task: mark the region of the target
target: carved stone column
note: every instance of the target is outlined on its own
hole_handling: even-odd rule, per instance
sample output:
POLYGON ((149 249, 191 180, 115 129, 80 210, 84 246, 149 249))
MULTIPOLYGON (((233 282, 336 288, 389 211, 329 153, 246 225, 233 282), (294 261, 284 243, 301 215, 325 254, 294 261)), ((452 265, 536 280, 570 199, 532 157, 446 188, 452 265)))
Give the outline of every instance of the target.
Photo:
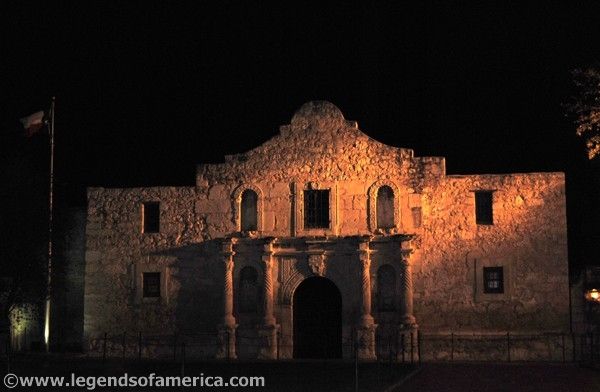
POLYGON ((360 321, 357 330, 357 354, 359 359, 368 360, 372 360, 376 359, 375 348, 375 330, 377 326, 374 324, 374 320, 371 314, 371 300, 370 251, 369 247, 370 241, 370 237, 366 236, 361 238, 359 243, 358 254, 360 262, 361 306, 361 312, 360 321))
POLYGON ((259 333, 263 339, 259 351, 259 358, 264 359, 275 359, 277 356, 277 337, 278 327, 273 312, 273 298, 274 294, 273 283, 273 241, 270 239, 265 243, 262 257, 263 275, 263 323, 261 331, 259 333))
POLYGON ((402 273, 401 290, 402 294, 401 309, 401 322, 405 329, 406 328, 416 326, 416 321, 413 312, 413 295, 412 272, 412 268, 410 260, 410 256, 413 250, 403 247, 401 249, 401 261, 400 259, 402 273))
MULTIPOLYGON (((412 271, 412 265, 410 256, 413 252, 410 241, 402 241, 400 252, 400 264, 402 273, 401 288, 402 299, 400 302, 400 314, 401 316, 399 330, 399 346, 404 351, 403 359, 414 361, 418 360, 417 340, 418 328, 413 312, 413 294, 412 271)), ((397 354, 400 356, 400 352, 397 354)))
POLYGON ((233 315, 233 285, 234 253, 233 249, 234 239, 225 239, 222 244, 221 258, 224 264, 224 280, 223 303, 223 319, 221 324, 218 329, 218 341, 217 358, 226 359, 236 359, 236 330, 237 326, 235 318, 233 315))

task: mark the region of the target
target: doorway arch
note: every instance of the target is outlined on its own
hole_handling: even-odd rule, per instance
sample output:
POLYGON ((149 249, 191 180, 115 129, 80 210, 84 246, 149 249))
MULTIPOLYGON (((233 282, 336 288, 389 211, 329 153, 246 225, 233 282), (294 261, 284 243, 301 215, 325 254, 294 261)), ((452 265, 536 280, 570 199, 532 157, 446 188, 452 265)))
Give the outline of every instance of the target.
POLYGON ((293 296, 293 358, 342 358, 342 301, 340 291, 331 280, 321 277, 311 277, 304 280, 296 289, 293 296))

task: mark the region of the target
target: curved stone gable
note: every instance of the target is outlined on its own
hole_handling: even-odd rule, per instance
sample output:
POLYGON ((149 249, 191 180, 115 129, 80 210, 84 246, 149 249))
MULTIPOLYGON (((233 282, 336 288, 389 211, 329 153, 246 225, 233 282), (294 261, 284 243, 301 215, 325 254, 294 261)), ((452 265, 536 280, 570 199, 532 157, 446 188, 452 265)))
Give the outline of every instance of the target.
MULTIPOLYGON (((277 136, 247 153, 227 157, 225 164, 201 166, 196 187, 160 187, 117 189, 89 188, 85 257, 84 335, 91 351, 101 352, 105 336, 125 336, 124 331, 162 337, 168 354, 172 356, 172 335, 205 336, 189 346, 188 355, 249 359, 294 358, 294 292, 304 279, 319 275, 332 281, 341 292, 342 341, 354 343, 342 349, 342 358, 401 360, 407 354, 412 361, 421 355, 420 349, 415 354, 416 330, 423 332, 424 358, 448 358, 449 341, 431 336, 448 337, 454 348, 454 336, 517 336, 510 354, 519 359, 560 358, 560 339, 569 329, 569 292, 564 174, 544 173, 492 175, 446 175, 443 157, 414 157, 411 150, 387 146, 368 137, 335 106, 322 100, 304 104, 277 136), (256 312, 240 311, 241 268, 250 266, 256 269, 256 312), (241 194, 247 188, 257 193, 257 230, 243 231, 239 224, 241 194), (393 190, 394 226, 376 227, 377 192, 382 185, 393 190), (476 192, 492 192, 493 224, 477 222, 476 192), (159 203, 159 232, 144 232, 144 203, 159 203), (489 267, 502 271, 502 292, 485 291, 485 272, 489 267), (144 296, 144 275, 148 273, 160 276, 160 296, 144 296), (395 286, 383 290, 378 269, 393 265, 395 286), (393 301, 394 309, 377 306, 383 294, 393 301), (318 225, 311 224, 307 211, 322 214, 318 225), (535 340, 518 336, 544 336, 545 347, 535 340), (310 191, 321 190, 318 208, 310 191)), ((463 359, 497 359, 507 353, 503 338, 500 346, 487 340, 472 342, 451 354, 463 359)), ((158 345, 143 348, 145 356, 161 356, 158 345)), ((116 352, 108 345, 108 356, 116 352)))
POLYGON ((223 164, 199 165, 197 178, 199 184, 226 181, 246 181, 253 178, 267 176, 277 181, 290 179, 330 181, 335 180, 349 180, 368 177, 377 178, 382 172, 406 174, 412 163, 413 150, 384 145, 359 130, 356 122, 345 120, 340 110, 334 105, 325 101, 311 101, 299 108, 293 116, 290 124, 282 126, 279 134, 263 144, 245 153, 227 156, 223 164))

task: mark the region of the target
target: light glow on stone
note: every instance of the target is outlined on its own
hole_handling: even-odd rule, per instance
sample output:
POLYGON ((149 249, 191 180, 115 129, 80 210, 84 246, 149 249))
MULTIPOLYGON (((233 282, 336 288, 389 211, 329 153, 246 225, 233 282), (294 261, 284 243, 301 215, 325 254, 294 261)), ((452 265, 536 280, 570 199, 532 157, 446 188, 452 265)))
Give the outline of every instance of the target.
POLYGON ((591 289, 586 292, 585 296, 588 301, 599 302, 600 302, 600 292, 599 290, 594 288, 595 289, 591 289))

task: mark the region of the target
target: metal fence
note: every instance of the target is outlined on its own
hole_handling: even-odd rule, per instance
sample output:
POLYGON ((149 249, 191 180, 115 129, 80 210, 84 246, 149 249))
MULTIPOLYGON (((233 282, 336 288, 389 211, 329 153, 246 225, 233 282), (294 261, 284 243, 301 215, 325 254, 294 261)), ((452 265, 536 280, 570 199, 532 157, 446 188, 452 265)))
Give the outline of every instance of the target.
POLYGON ((420 359, 424 361, 537 361, 562 362, 596 363, 600 362, 600 333, 577 334, 571 333, 551 333, 535 334, 513 333, 482 334, 449 333, 441 334, 419 333, 419 347, 420 359))
MULTIPOLYGON (((178 360, 182 357, 200 360, 214 360, 218 351, 222 349, 219 336, 215 333, 195 334, 147 335, 140 333, 123 332, 114 334, 104 333, 101 338, 92 339, 89 343, 88 353, 93 356, 98 356, 104 358, 142 359, 146 358, 157 359, 169 359, 178 360)), ((415 332, 412 337, 398 336, 398 342, 394 339, 390 340, 376 339, 376 352, 378 360, 384 361, 415 363, 418 359, 418 345, 417 336, 415 332)), ((236 333, 236 349, 237 359, 261 359, 260 351, 265 348, 267 341, 265 336, 236 333)), ((293 337, 277 333, 275 350, 277 360, 293 358, 293 346, 291 342, 293 337)), ((352 337, 343 339, 341 346, 341 357, 347 359, 353 359, 357 357, 359 348, 356 337, 353 332, 352 337)), ((314 353, 316 358, 336 358, 335 353, 322 351, 314 353)), ((221 338, 227 343, 229 337, 221 338)), ((232 360, 225 355, 225 360, 232 360)), ((229 353, 227 348, 224 353, 229 353)))
MULTIPOLYGON (((513 333, 478 334, 474 333, 423 333, 417 332, 400 334, 395 336, 377 336, 375 344, 375 353, 379 361, 405 362, 430 361, 540 361, 567 362, 588 362, 595 363, 600 361, 600 334, 580 334, 558 333, 531 334, 513 333)), ((125 332, 120 334, 104 334, 103 338, 92 341, 90 345, 90 352, 103 357, 142 358, 171 358, 176 359, 182 356, 199 359, 214 359, 219 349, 219 340, 217 334, 146 335, 125 332)), ((249 359, 260 358, 260 349, 266 345, 265 337, 236 333, 236 350, 238 359, 249 359)), ((277 334, 277 359, 293 358, 292 336, 277 334)), ((347 359, 354 358, 359 348, 354 334, 342 341, 342 357, 347 359)), ((331 353, 322 352, 322 357, 329 357, 331 353)))
MULTIPOLYGON (((375 353, 378 361, 401 363, 410 363, 424 361, 542 361, 587 363, 596 364, 600 363, 600 333, 574 334, 564 333, 520 334, 507 332, 491 334, 461 333, 426 333, 417 332, 400 334, 393 336, 376 336, 375 353)), ((111 334, 105 333, 99 338, 90 340, 85 350, 92 356, 107 358, 140 359, 169 359, 178 360, 185 358, 200 360, 213 360, 220 348, 219 337, 217 333, 158 335, 124 332, 111 334)), ((260 350, 266 346, 266 338, 258 334, 248 335, 237 332, 236 337, 236 347, 237 359, 261 359, 260 350)), ((292 337, 278 334, 276 341, 276 359, 293 359, 292 337)), ((341 344, 342 358, 353 359, 358 356, 359 344, 353 332, 351 337, 345 338, 341 344)), ((4 358, 14 353, 10 346, 10 336, 0 335, 0 352, 4 358)), ((333 357, 332 353, 322 352, 316 356, 333 357)), ((225 356, 225 360, 233 360, 225 356)))

